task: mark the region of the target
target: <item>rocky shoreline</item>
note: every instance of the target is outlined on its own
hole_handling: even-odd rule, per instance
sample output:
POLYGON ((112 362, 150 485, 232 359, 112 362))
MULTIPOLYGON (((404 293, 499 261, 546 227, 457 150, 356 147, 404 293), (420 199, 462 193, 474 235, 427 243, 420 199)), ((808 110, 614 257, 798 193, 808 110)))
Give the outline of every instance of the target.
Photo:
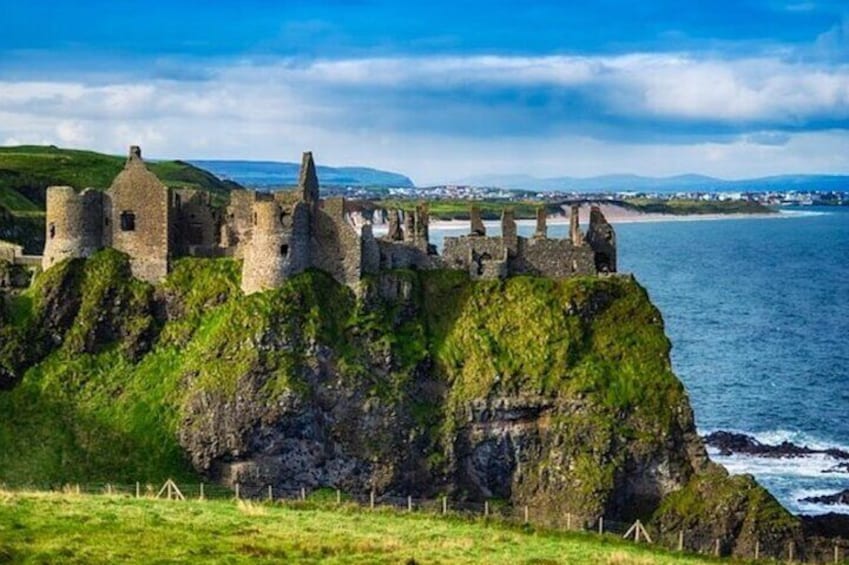
POLYGON ((735 432, 723 431, 717 431, 702 437, 707 446, 718 449, 720 454, 724 456, 735 454, 755 455, 760 457, 783 458, 801 457, 818 454, 827 455, 835 459, 846 460, 848 463, 840 463, 837 467, 844 469, 849 473, 849 452, 836 448, 816 449, 805 446, 800 446, 787 441, 775 445, 762 443, 750 435, 735 432))

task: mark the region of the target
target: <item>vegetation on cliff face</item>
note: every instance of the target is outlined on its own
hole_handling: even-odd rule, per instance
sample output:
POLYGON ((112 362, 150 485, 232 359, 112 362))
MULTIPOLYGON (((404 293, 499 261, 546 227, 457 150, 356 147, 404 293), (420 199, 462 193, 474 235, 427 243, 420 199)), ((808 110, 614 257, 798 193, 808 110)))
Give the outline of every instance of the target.
MULTIPOLYGON (((653 512, 662 497, 699 476, 704 452, 696 437, 685 392, 671 371, 662 320, 643 289, 629 277, 578 278, 560 281, 529 277, 476 282, 456 271, 392 272, 364 281, 358 294, 314 270, 287 280, 279 289, 244 297, 239 289, 239 263, 230 259, 181 259, 158 287, 130 278, 127 256, 105 249, 87 260, 64 261, 39 276, 29 291, 4 303, 0 322, 0 381, 7 390, 0 393, 0 481, 12 484, 157 481, 169 476, 186 479, 200 471, 219 477, 238 477, 248 463, 257 484, 286 484, 293 479, 363 490, 369 483, 382 489, 522 499, 555 512, 626 517, 653 512)), ((730 481, 728 492, 741 493, 740 508, 760 513, 758 525, 786 520, 786 512, 761 500, 762 488, 730 481)), ((662 523, 703 519, 711 510, 690 503, 686 491, 664 505, 662 523)))

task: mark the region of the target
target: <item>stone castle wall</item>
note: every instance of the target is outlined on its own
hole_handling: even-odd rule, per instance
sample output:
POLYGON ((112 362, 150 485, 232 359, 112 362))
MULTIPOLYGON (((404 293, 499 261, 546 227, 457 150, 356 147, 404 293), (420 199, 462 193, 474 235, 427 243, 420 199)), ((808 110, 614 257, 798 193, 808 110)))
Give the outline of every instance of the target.
POLYGON ((110 246, 129 255, 133 275, 143 280, 155 282, 164 278, 168 271, 172 238, 173 212, 171 191, 152 173, 144 166, 139 148, 133 147, 124 170, 115 179, 107 192, 110 206, 108 213, 108 228, 111 233, 110 246))
POLYGON ((175 253, 179 255, 208 256, 214 256, 219 255, 219 242, 221 231, 221 220, 218 212, 212 205, 209 192, 197 190, 181 189, 173 191, 174 224, 172 228, 175 253))
POLYGON ((42 264, 44 270, 63 259, 89 256, 103 245, 103 193, 89 189, 79 193, 69 186, 55 186, 47 188, 46 199, 46 236, 42 264))
POLYGON ((429 240, 429 218, 427 204, 419 204, 402 218, 396 211, 389 214, 389 232, 384 238, 375 239, 370 223, 355 227, 344 198, 320 199, 315 165, 311 153, 304 153, 298 190, 269 193, 234 189, 223 215, 216 210, 206 192, 190 190, 170 190, 143 164, 140 148, 132 147, 126 165, 105 194, 89 189, 78 195, 71 187, 51 187, 47 193, 47 243, 42 261, 45 268, 68 257, 85 257, 104 245, 129 254, 134 276, 154 283, 166 276, 172 255, 212 256, 227 255, 242 259, 242 288, 245 294, 278 287, 285 279, 310 268, 323 270, 345 285, 357 285, 363 276, 393 269, 431 269, 444 268, 464 270, 473 278, 493 279, 518 274, 530 274, 557 278, 616 271, 616 235, 597 206, 592 209, 589 231, 586 236, 580 231, 574 209, 569 240, 547 238, 545 211, 539 210, 534 238, 519 237, 512 209, 503 211, 501 236, 488 238, 477 207, 472 206, 470 235, 445 238, 444 253, 440 256, 429 240))

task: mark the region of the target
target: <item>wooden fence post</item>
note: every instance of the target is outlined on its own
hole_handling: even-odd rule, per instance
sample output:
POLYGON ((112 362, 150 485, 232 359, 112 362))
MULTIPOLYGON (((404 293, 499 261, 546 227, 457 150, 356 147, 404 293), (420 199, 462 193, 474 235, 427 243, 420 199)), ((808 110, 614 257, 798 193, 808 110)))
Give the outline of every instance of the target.
POLYGON ((488 500, 485 500, 484 507, 484 517, 487 518, 489 517, 489 504, 488 500))
POLYGON ((717 538, 715 541, 715 548, 714 553, 716 557, 720 556, 720 540, 717 538))
POLYGON ((792 541, 790 541, 788 550, 789 560, 792 563, 794 560, 795 547, 795 543, 792 541))
POLYGON ((760 557, 760 545, 759 540, 756 540, 755 547, 755 555, 754 557, 757 561, 760 557))
POLYGON ((679 531, 678 542, 678 552, 683 551, 684 543, 684 533, 683 529, 679 531))
POLYGON ((269 501, 273 501, 273 489, 272 485, 268 485, 268 499, 269 501))
POLYGON ((336 500, 337 504, 341 504, 341 490, 337 488, 336 491, 336 500))
POLYGON ((834 564, 839 563, 839 548, 837 544, 835 544, 834 549, 834 564))
POLYGON ((527 524, 529 523, 529 509, 528 505, 525 505, 524 508, 524 523, 527 524))
POLYGON ((137 481, 135 484, 135 498, 138 499, 140 498, 140 483, 137 481))
POLYGON ((443 496, 442 499, 442 513, 443 515, 447 514, 447 496, 443 496))
POLYGON ((240 499, 240 491, 239 484, 237 481, 235 484, 235 499, 238 500, 240 499))
POLYGON ((306 498, 305 487, 301 487, 300 492, 300 497, 301 501, 305 501, 306 498))
POLYGON ((199 498, 200 500, 204 500, 205 499, 204 488, 204 483, 202 482, 200 483, 199 498))
POLYGON ((370 509, 374 510, 375 504, 375 492, 373 488, 370 493, 370 509))
POLYGON ((407 508, 408 512, 412 512, 413 509, 412 504, 412 497, 408 495, 407 500, 407 508))
POLYGON ((604 521, 603 516, 599 516, 598 527, 598 532, 599 534, 603 534, 604 530, 604 521))
POLYGON ((567 513, 567 530, 571 530, 572 528, 572 524, 571 526, 572 519, 571 521, 572 516, 571 513, 567 513))

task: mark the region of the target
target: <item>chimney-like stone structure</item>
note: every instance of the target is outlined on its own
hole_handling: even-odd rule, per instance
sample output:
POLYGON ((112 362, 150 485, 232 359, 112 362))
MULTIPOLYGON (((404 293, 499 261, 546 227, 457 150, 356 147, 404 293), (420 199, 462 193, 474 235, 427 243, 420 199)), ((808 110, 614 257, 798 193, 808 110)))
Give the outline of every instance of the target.
POLYGON ((388 212, 389 217, 388 220, 388 228, 387 239, 394 241, 403 241, 404 235, 401 225, 401 220, 399 210, 393 209, 388 212))
POLYGON ((580 221, 579 219, 580 205, 572 205, 570 212, 570 239, 573 245, 577 246, 583 244, 584 240, 583 235, 580 229, 580 221))
POLYGON ((403 241, 408 242, 415 242, 415 211, 404 211, 404 218, 403 241))
POLYGON ((587 242, 594 251, 595 262, 596 268, 599 273, 613 273, 617 272, 617 254, 615 233, 612 226, 608 223, 599 206, 595 205, 591 207, 589 227, 587 234, 587 242))
POLYGON ((141 150, 140 146, 134 145, 129 147, 129 153, 127 162, 128 164, 133 163, 142 163, 142 159, 141 150))
POLYGON ((298 188, 303 200, 311 205, 316 205, 319 201, 319 184, 312 154, 312 152, 303 152, 302 161, 299 175, 298 188))
POLYGON ((429 242, 429 214, 427 202, 419 202, 416 207, 414 220, 415 238, 414 238, 417 245, 422 245, 425 249, 429 242))
POLYGON ((515 220, 514 210, 511 208, 505 208, 502 213, 501 223, 502 227, 502 238, 504 245, 510 254, 514 254, 515 255, 518 249, 518 239, 517 228, 515 220))
POLYGON ((544 206, 539 206, 536 210, 536 228, 535 232, 534 237, 539 238, 547 238, 547 213, 544 206))
POLYGON ((470 235, 475 236, 486 236, 486 230, 482 220, 480 208, 476 205, 472 205, 470 209, 470 235))

